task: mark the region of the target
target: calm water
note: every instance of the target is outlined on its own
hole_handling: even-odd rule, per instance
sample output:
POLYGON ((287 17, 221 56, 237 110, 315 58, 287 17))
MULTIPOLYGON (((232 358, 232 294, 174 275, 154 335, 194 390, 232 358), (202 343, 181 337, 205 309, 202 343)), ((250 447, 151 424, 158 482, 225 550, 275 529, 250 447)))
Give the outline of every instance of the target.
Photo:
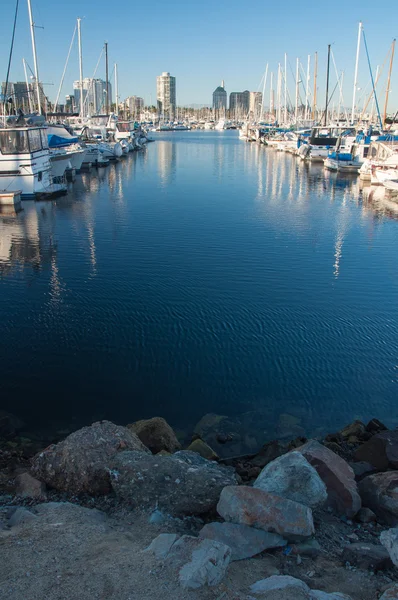
POLYGON ((398 425, 397 403, 398 327, 398 223, 393 206, 361 191, 358 179, 325 173, 320 166, 308 166, 287 155, 239 141, 237 132, 186 132, 155 135, 157 142, 105 170, 80 175, 67 196, 52 202, 26 202, 18 215, 0 215, 0 408, 14 412, 35 427, 62 422, 85 422, 107 417, 120 423, 161 414, 178 427, 190 427, 207 411, 238 417, 247 413, 272 435, 282 412, 296 417, 307 432, 322 427, 331 430, 357 416, 364 419, 375 416, 398 425))

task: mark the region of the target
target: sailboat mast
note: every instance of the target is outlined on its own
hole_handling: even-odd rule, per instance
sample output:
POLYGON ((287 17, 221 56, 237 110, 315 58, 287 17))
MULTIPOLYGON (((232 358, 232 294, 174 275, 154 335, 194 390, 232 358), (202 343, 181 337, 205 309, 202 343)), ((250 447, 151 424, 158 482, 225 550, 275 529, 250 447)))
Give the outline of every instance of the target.
POLYGON ((313 102, 312 119, 315 119, 316 110, 317 94, 317 81, 318 61, 318 55, 316 51, 315 55, 314 68, 314 83, 313 98, 313 102))
POLYGON ((295 106, 295 118, 296 128, 297 126, 298 116, 298 112, 299 84, 299 58, 297 58, 296 61, 296 87, 295 106))
POLYGON ((39 114, 41 114, 41 103, 40 96, 39 77, 37 57, 35 37, 34 27, 35 27, 32 14, 31 0, 27 0, 28 6, 29 17, 31 34, 32 48, 34 64, 35 80, 36 93, 37 97, 38 107, 39 114))
POLYGON ((277 91, 277 117, 278 125, 280 125, 281 119, 281 66, 279 62, 278 66, 278 70, 277 91))
POLYGON ((310 72, 310 62, 311 56, 309 55, 308 54, 307 63, 306 85, 305 107, 305 119, 309 118, 308 117, 308 102, 309 92, 310 72))
POLYGON ((109 79, 108 52, 108 44, 109 43, 105 42, 105 57, 106 77, 106 103, 105 110, 107 117, 109 114, 109 85, 108 83, 109 79))
POLYGON ((362 22, 360 22, 359 25, 357 45, 356 58, 355 66, 354 81, 353 96, 352 109, 351 118, 352 124, 354 123, 355 115, 355 108, 356 94, 358 82, 358 71, 359 59, 360 47, 362 27, 362 22))
POLYGON ((83 65, 82 52, 81 29, 81 18, 77 18, 78 43, 79 59, 79 78, 80 100, 79 102, 80 106, 80 118, 84 118, 84 109, 83 86, 83 65))
POLYGON ((118 78, 117 65, 115 62, 114 66, 115 76, 115 87, 116 103, 116 107, 115 112, 117 116, 118 114, 119 101, 118 84, 118 78))
POLYGON ((270 112, 273 117, 274 106, 273 97, 273 72, 271 72, 270 79, 270 112))
MULTIPOLYGON (((372 103, 371 112, 370 123, 373 123, 375 115, 375 95, 372 91, 372 103)), ((376 85, 379 77, 379 65, 377 65, 376 71, 376 75, 375 79, 376 83, 376 85)))
MULTIPOLYGON (((391 76, 393 64, 395 50, 395 46, 396 40, 394 39, 392 43, 389 70, 387 84, 385 102, 384 106, 383 123, 383 127, 385 127, 387 112, 388 102, 390 90, 391 76)), ((377 77, 376 75, 376 79, 377 81, 377 77)))
POLYGON ((33 113, 33 109, 31 97, 30 92, 28 77, 27 73, 26 62, 24 58, 23 59, 23 63, 27 92, 28 101, 29 105, 29 109, 30 113, 33 113))
POLYGON ((286 127, 287 121, 287 55, 285 52, 284 59, 284 123, 286 127))
POLYGON ((341 103, 341 102, 343 98, 342 93, 344 77, 344 72, 341 73, 341 78, 339 94, 338 109, 337 119, 338 123, 340 121, 341 103))
POLYGON ((268 71, 268 63, 267 63, 264 77, 263 90, 262 97, 261 116, 261 120, 265 119, 264 118, 264 111, 265 95, 265 91, 267 79, 268 71))
POLYGON ((330 65, 330 56, 331 46, 329 43, 328 47, 328 51, 327 70, 326 91, 325 111, 324 118, 324 124, 326 127, 327 123, 327 117, 329 98, 329 85, 330 65))

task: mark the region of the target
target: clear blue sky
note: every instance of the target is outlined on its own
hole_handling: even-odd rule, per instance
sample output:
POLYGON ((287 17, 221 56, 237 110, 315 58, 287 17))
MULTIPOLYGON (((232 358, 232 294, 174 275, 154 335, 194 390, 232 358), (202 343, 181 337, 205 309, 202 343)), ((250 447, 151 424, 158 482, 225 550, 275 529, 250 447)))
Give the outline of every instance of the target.
MULTIPOLYGON (((177 100, 179 105, 195 103, 211 103, 212 92, 223 78, 228 92, 247 89, 257 91, 267 63, 274 74, 286 51, 293 71, 297 55, 306 66, 307 55, 319 51, 319 105, 324 104, 324 90, 327 44, 331 43, 338 70, 345 72, 345 105, 351 105, 357 31, 359 20, 363 20, 373 67, 383 64, 393 38, 398 32, 391 3, 365 0, 360 4, 347 3, 336 6, 313 2, 305 4, 290 0, 272 3, 256 0, 247 4, 233 0, 221 3, 208 0, 197 2, 141 2, 112 4, 103 0, 70 0, 63 6, 50 0, 32 0, 35 23, 45 29, 36 29, 40 77, 46 83, 55 84, 45 88, 51 99, 55 99, 77 16, 82 17, 84 76, 92 76, 104 41, 109 41, 110 72, 114 62, 118 63, 120 96, 136 95, 143 96, 147 104, 156 100, 156 75, 169 70, 177 79, 177 100)), ((21 0, 10 81, 24 80, 22 56, 33 66, 26 0, 21 0)), ((1 81, 5 78, 15 4, 15 0, 5 0, 0 26, 1 51, 0 56, 1 81)), ((66 94, 71 93, 73 80, 78 78, 77 43, 71 57, 60 102, 66 94)), ((389 112, 398 109, 398 51, 391 86, 389 112)), ((362 44, 359 87, 365 89, 369 81, 365 52, 362 44)), ((386 64, 379 94, 384 91, 388 65, 386 64)), ((102 78, 106 77, 103 61, 96 75, 102 78)), ((290 94, 294 96, 293 78, 290 73, 290 94)), ((336 80, 332 69, 331 86, 333 90, 336 80)), ((384 104, 384 94, 379 103, 384 104)))

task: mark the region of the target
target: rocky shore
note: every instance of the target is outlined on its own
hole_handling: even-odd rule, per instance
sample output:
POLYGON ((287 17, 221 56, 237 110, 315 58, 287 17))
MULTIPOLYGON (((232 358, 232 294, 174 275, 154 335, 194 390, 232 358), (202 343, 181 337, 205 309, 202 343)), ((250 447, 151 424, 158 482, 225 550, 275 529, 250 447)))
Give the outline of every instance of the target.
MULTIPOLYGON (((398 600, 398 430, 389 430, 376 418, 367 423, 355 421, 340 431, 317 439, 307 439, 293 422, 294 439, 276 439, 265 444, 259 451, 238 455, 237 435, 227 417, 209 414, 200 419, 190 440, 180 439, 164 419, 159 417, 122 426, 104 420, 80 429, 45 447, 21 434, 23 425, 16 416, 0 412, 0 596, 12 600, 91 600, 95 599, 140 600, 158 599, 250 600, 398 600)), ((250 449, 250 439, 246 439, 244 449, 250 449)))

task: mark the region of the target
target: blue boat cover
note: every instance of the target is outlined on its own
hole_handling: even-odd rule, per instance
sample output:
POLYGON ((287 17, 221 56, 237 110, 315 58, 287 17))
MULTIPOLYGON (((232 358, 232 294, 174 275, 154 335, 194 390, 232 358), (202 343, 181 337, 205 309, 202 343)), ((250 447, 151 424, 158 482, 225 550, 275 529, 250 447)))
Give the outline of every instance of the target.
POLYGON ((329 154, 329 158, 342 161, 348 161, 352 160, 352 157, 350 153, 336 153, 335 151, 330 153, 329 154))
POLYGON ((72 137, 72 136, 67 138, 59 136, 52 134, 48 134, 48 143, 50 148, 54 148, 64 146, 68 146, 70 145, 78 142, 78 137, 72 137))

